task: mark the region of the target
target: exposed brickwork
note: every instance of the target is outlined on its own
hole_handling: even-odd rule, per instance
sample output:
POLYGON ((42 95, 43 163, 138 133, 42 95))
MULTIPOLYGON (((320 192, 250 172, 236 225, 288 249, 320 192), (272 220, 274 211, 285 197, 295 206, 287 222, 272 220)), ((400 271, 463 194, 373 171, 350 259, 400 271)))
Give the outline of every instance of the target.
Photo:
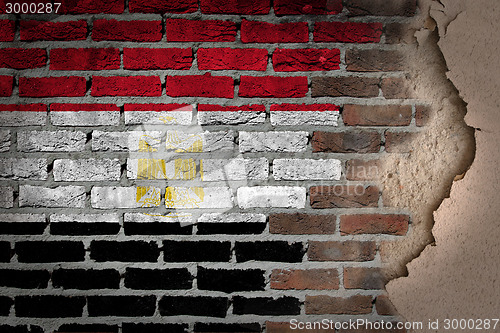
POLYGON ((372 49, 366 49, 362 50, 358 49, 350 49, 346 51, 346 63, 348 71, 359 72, 376 72, 383 71, 381 72, 400 71, 405 69, 405 60, 403 54, 399 51, 382 50, 372 49))
MULTIPOLYGON (((2 332, 291 332, 289 318, 360 318, 396 320, 396 313, 383 292, 382 262, 387 259, 382 244, 389 239, 402 239, 411 231, 412 213, 383 205, 384 189, 379 182, 385 158, 412 150, 413 136, 431 123, 429 102, 417 99, 404 52, 415 44, 408 18, 416 13, 415 0, 393 5, 386 1, 294 0, 127 0, 66 0, 57 15, 3 16, 0 20, 0 154, 0 312, 2 332)), ((0 12, 5 12, 4 2, 0 2, 0 12)))
POLYGON ((404 0, 392 2, 382 1, 384 0, 350 0, 346 2, 346 6, 349 11, 350 15, 356 16, 361 15, 388 16, 411 16, 415 14, 417 6, 417 0, 404 0))
POLYGON ((312 147, 314 152, 354 153, 376 153, 380 151, 381 139, 379 133, 368 131, 363 132, 346 132, 342 133, 326 132, 314 132, 312 140, 312 147))
POLYGON ((274 214, 269 216, 269 229, 271 233, 284 234, 333 234, 336 229, 336 215, 312 215, 296 213, 297 214, 274 214))
POLYGON ((379 191, 377 187, 371 186, 367 187, 352 185, 337 185, 335 186, 316 186, 310 188, 310 203, 312 208, 350 208, 377 207, 378 205, 379 191))
POLYGON ((344 123, 349 126, 408 126, 411 121, 412 113, 411 106, 386 105, 382 106, 347 105, 345 105, 343 115, 344 123))
POLYGON ((347 215, 341 216, 340 228, 341 234, 380 234, 378 233, 397 235, 405 235, 408 229, 409 217, 405 215, 378 215, 380 214, 373 215, 367 214, 365 215, 347 215))
POLYGON ((372 313, 372 296, 365 296, 357 295, 346 298, 334 297, 319 295, 321 296, 306 296, 305 306, 306 314, 346 314, 355 315, 372 313))
POLYGON ((338 242, 334 241, 322 242, 314 241, 309 243, 308 254, 309 259, 315 261, 370 261, 374 259, 376 250, 376 246, 374 242, 364 241, 365 242, 355 241, 348 241, 338 242))
POLYGON ((368 43, 379 42, 382 34, 382 23, 370 23, 348 22, 315 22, 314 37, 314 42, 332 42, 355 43, 368 43))
POLYGON ((330 96, 335 97, 346 96, 363 98, 370 97, 377 97, 379 94, 379 79, 375 78, 344 77, 343 77, 312 77, 312 97, 330 96))
POLYGON ((338 273, 336 269, 312 269, 310 270, 273 270, 271 277, 271 289, 296 289, 298 290, 311 289, 323 290, 338 289, 339 287, 338 273))

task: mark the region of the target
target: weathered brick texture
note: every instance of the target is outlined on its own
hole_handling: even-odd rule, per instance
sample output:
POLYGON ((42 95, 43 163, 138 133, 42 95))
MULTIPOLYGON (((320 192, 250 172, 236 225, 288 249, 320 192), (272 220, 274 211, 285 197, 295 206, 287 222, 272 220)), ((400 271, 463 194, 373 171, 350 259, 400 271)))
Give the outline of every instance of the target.
POLYGON ((57 14, 7 15, 5 1, 0 1, 0 229, 0 331, 25 333, 58 332, 292 332, 288 320, 299 316, 302 320, 359 318, 397 320, 397 314, 382 290, 386 281, 382 272, 383 242, 402 239, 412 231, 412 212, 387 206, 380 178, 387 158, 413 151, 416 136, 430 123, 433 110, 428 101, 420 100, 410 72, 407 55, 416 45, 411 17, 417 12, 416 1, 342 0, 65 0, 57 14))

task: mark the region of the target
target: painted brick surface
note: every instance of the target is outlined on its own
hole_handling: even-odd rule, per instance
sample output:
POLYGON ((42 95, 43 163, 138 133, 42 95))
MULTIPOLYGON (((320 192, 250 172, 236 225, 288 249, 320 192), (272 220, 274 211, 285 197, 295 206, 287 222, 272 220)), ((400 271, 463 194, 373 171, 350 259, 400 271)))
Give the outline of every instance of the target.
POLYGON ((262 105, 246 105, 238 107, 239 106, 226 106, 203 104, 199 104, 197 110, 197 118, 200 125, 238 125, 240 124, 253 125, 264 124, 266 116, 265 114, 266 108, 262 105))
POLYGON ((49 22, 32 20, 30 21, 21 21, 20 28, 20 39, 23 41, 61 41, 84 40, 86 39, 88 28, 87 20, 70 21, 66 22, 49 22))
POLYGON ((332 104, 314 104, 310 105, 302 104, 273 104, 270 108, 270 120, 272 125, 294 126, 305 125, 328 126, 337 126, 339 117, 339 107, 332 104))
POLYGON ((111 70, 120 68, 120 50, 115 48, 105 48, 101 49, 97 48, 89 48, 85 49, 81 48, 76 49, 52 49, 50 55, 50 70, 77 70, 81 71, 90 70, 111 70))
POLYGON ((63 130, 59 131, 29 131, 18 132, 18 150, 22 152, 58 152, 79 151, 83 151, 86 141, 86 134, 80 131, 72 131, 63 130))
POLYGON ((22 105, 8 104, 0 105, 0 118, 3 126, 19 126, 42 125, 46 124, 47 112, 47 106, 43 104, 28 104, 22 105))
POLYGON ((64 208, 72 207, 73 208, 83 208, 85 204, 85 188, 82 186, 61 186, 54 188, 47 188, 39 186, 24 185, 19 188, 19 207, 41 207, 64 208))
POLYGON ((137 70, 174 69, 179 70, 189 69, 191 66, 193 58, 191 49, 187 48, 161 48, 157 49, 139 48, 124 48, 123 53, 123 63, 124 69, 137 70))
POLYGON ((383 291, 381 249, 384 242, 403 239, 413 228, 412 213, 386 206, 383 187, 379 181, 386 158, 413 150, 413 137, 430 123, 432 110, 427 101, 417 99, 405 54, 416 46, 410 17, 417 13, 415 0, 399 2, 356 0, 173 0, 75 0, 64 2, 57 15, 8 16, 0 2, 0 181, 0 332, 291 332, 288 320, 296 317, 308 322, 323 316, 335 321, 356 318, 398 320, 383 291))
POLYGON ((128 125, 132 124, 137 125, 143 124, 150 125, 158 124, 183 125, 190 125, 192 121, 193 106, 188 104, 124 104, 125 124, 128 125))
POLYGON ((11 42, 14 40, 15 30, 15 21, 11 20, 0 20, 0 41, 5 42, 11 42))
POLYGON ((288 208, 296 208, 300 209, 305 207, 305 199, 306 197, 305 188, 299 187, 288 187, 266 186, 262 186, 260 187, 242 187, 238 189, 238 203, 241 208, 245 209, 254 207, 271 208, 269 207, 288 208))
POLYGON ((13 77, 11 76, 0 76, 0 97, 8 97, 12 95, 13 89, 13 77))
POLYGON ((305 151, 307 143, 307 132, 240 132, 239 142, 240 152, 298 152, 305 151))
POLYGON ((341 162, 338 160, 324 160, 302 159, 275 159, 273 163, 273 175, 275 180, 339 180, 341 176, 341 162))
POLYGON ((110 104, 51 104, 50 109, 51 111, 50 116, 50 120, 53 125, 60 126, 99 126, 118 125, 120 116, 120 110, 116 105, 110 104))
POLYGON ((79 160, 59 159, 54 161, 53 166, 53 175, 55 181, 96 181, 115 180, 119 180, 121 175, 121 166, 118 159, 81 159, 79 160))

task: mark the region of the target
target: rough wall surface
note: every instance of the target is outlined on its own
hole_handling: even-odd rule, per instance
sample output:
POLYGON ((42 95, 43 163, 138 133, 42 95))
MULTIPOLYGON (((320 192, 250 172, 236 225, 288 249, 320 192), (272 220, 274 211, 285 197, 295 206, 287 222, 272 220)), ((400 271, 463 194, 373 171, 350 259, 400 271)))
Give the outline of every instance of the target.
POLYGON ((424 24, 414 1, 273 1, 161 1, 74 1, 61 6, 59 15, 2 15, 0 27, 1 158, 0 269, 2 330, 25 332, 59 331, 160 332, 286 332, 289 320, 317 321, 326 318, 335 322, 359 318, 390 321, 398 319, 383 290, 387 278, 402 273, 398 269, 431 241, 429 219, 418 211, 418 197, 408 201, 412 194, 394 195, 414 174, 408 167, 424 148, 434 152, 416 172, 422 184, 434 179, 434 201, 469 164, 463 153, 471 148, 470 132, 462 120, 464 110, 444 75, 436 77, 430 90, 421 85, 421 70, 431 59, 431 70, 443 74, 441 59, 418 46, 409 31, 424 24), (441 154, 450 144, 456 146, 453 154, 441 154), (391 261, 391 253, 400 253, 403 259, 391 261), (446 166, 435 173, 429 165, 446 166))
POLYGON ((497 1, 465 1, 432 1, 429 13, 437 22, 440 33, 439 47, 442 51, 449 70, 447 75, 459 91, 461 96, 467 104, 467 114, 464 121, 475 129, 476 151, 474 162, 461 181, 454 182, 449 198, 445 199, 434 214, 435 224, 432 230, 435 240, 435 246, 428 246, 420 255, 408 265, 409 276, 391 281, 387 286, 390 297, 399 312, 408 320, 440 320, 439 329, 425 329, 429 332, 445 332, 444 319, 496 319, 500 308, 500 289, 498 277, 500 273, 498 263, 500 256, 498 217, 500 213, 497 194, 500 189, 499 177, 496 171, 500 154, 498 143, 500 139, 499 125, 500 119, 498 92, 499 88, 498 48, 500 40, 498 29, 500 13, 497 1), (457 299, 467 299, 467 307, 460 306, 457 299))

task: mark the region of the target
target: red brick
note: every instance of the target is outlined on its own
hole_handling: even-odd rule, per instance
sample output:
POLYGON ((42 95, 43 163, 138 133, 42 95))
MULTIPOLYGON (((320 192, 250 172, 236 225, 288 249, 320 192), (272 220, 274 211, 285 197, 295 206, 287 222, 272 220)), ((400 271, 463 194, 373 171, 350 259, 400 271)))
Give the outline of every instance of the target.
POLYGON ((296 98, 305 97, 308 91, 308 84, 307 77, 275 77, 267 76, 261 77, 241 76, 240 80, 239 95, 241 97, 253 97, 296 98))
POLYGON ((198 112, 208 112, 213 111, 232 112, 240 111, 261 112, 265 112, 266 110, 265 106, 264 105, 260 105, 254 104, 254 105, 232 106, 211 105, 207 104, 198 104, 197 109, 198 112))
POLYGON ((347 161, 346 172, 346 179, 349 180, 360 181, 375 180, 379 177, 381 169, 380 160, 366 160, 355 159, 347 161))
POLYGON ((313 132, 312 144, 313 152, 349 153, 376 153, 380 151, 381 141, 380 134, 373 132, 347 132, 343 133, 325 132, 313 132))
POLYGON ((384 78, 381 82, 381 87, 383 95, 386 99, 409 99, 414 98, 414 92, 410 86, 411 84, 409 80, 404 78, 384 78))
POLYGON ((355 267, 348 267, 344 269, 344 287, 347 289, 363 289, 367 290, 376 289, 383 289, 385 285, 385 280, 379 268, 355 267))
POLYGON ((123 13, 125 0, 66 0, 62 2, 61 7, 59 11, 60 14, 96 14, 100 13, 115 14, 119 14, 123 13))
POLYGON ((189 48, 178 49, 178 48, 153 49, 141 48, 123 48, 123 61, 125 69, 134 70, 148 70, 167 69, 186 70, 191 68, 193 59, 192 50, 189 48))
POLYGON ((227 76, 212 76, 208 73, 204 75, 174 76, 168 76, 167 78, 166 87, 167 95, 173 97, 203 97, 234 98, 234 82, 232 78, 227 76))
POLYGON ((336 227, 336 215, 314 215, 297 213, 291 214, 280 213, 282 214, 273 214, 269 216, 269 227, 270 233, 277 234, 331 234, 335 233, 336 227))
POLYGON ((273 54, 272 61, 273 59, 273 67, 275 71, 283 71, 287 72, 292 71, 325 71, 336 70, 340 68, 340 51, 337 49, 277 49, 273 54))
POLYGON ((271 8, 270 0, 201 0, 200 2, 201 12, 205 14, 241 14, 245 15, 266 14, 270 13, 270 6, 271 8))
POLYGON ((201 70, 244 70, 265 71, 267 66, 268 51, 264 49, 243 49, 221 48, 200 48, 197 53, 198 67, 201 70))
POLYGON ((113 41, 123 41, 146 42, 156 42, 162 40, 162 22, 158 20, 159 21, 118 21, 114 19, 109 20, 103 19, 94 20, 92 35, 92 39, 96 41, 102 41, 106 40, 113 41))
POLYGON ((312 83, 311 92, 312 90, 312 97, 320 97, 324 96, 339 97, 343 96, 363 98, 372 97, 377 97, 379 94, 379 78, 355 77, 314 77, 311 79, 312 83))
POLYGON ((342 0, 274 0, 274 11, 276 15, 289 15, 318 14, 326 14, 330 15, 339 14, 342 10, 342 0))
POLYGON ((418 143, 418 140, 417 140, 419 133, 403 132, 385 132, 385 150, 389 153, 408 153, 412 151, 418 143))
POLYGON ((50 50, 50 70, 111 70, 120 68, 120 50, 115 48, 85 48, 87 49, 79 48, 69 48, 65 49, 60 48, 50 50))
POLYGON ((372 106, 364 105, 345 105, 342 113, 344 124, 348 126, 407 126, 410 124, 412 116, 412 110, 410 105, 370 105, 372 106))
POLYGON ((129 0, 129 11, 132 13, 136 12, 143 13, 155 13, 159 14, 170 13, 189 13, 196 12, 198 8, 197 0, 171 0, 167 1, 163 0, 129 0))
POLYGON ((11 20, 0 20, 0 42, 10 42, 14 40, 15 32, 15 21, 11 20))
POLYGON ((349 22, 316 22, 314 27, 313 38, 315 42, 329 42, 352 43, 373 43, 380 42, 383 27, 382 23, 371 23, 349 22))
POLYGON ((375 305, 376 310, 379 315, 395 316, 399 315, 396 309, 390 300, 388 296, 384 295, 381 295, 376 298, 375 305))
POLYGON ((314 186, 310 187, 310 203, 311 207, 316 209, 333 208, 363 208, 376 207, 378 206, 379 190, 376 186, 370 186, 366 187, 362 185, 334 185, 332 186, 314 186))
POLYGON ((288 23, 274 24, 265 22, 251 21, 243 19, 241 27, 241 41, 244 43, 304 43, 309 41, 309 36, 308 25, 306 22, 288 23))
POLYGON ((40 40, 51 41, 61 41, 82 40, 86 40, 87 36, 87 22, 83 19, 78 21, 61 22, 29 21, 21 21, 20 28, 20 39, 23 41, 36 41, 40 40))
POLYGON ((360 214, 358 215, 342 215, 340 221, 340 230, 342 235, 367 234, 387 234, 401 236, 407 234, 409 223, 409 215, 383 214, 360 214))
POLYGON ((328 241, 324 242, 318 241, 309 241, 307 256, 310 261, 354 261, 358 262, 374 260, 376 252, 376 246, 375 242, 363 241, 365 242, 355 241, 345 241, 341 242, 337 241, 328 241))
POLYGON ((345 3, 345 7, 349 10, 349 15, 354 16, 368 15, 371 16, 412 16, 416 13, 417 0, 401 0, 397 1, 375 0, 350 0, 345 3))
POLYGON ((54 112, 61 111, 120 111, 120 109, 117 105, 113 104, 82 104, 60 103, 55 103, 50 105, 50 111, 56 111, 54 112))
POLYGON ((214 20, 202 20, 202 21, 182 19, 166 19, 166 37, 168 42, 234 42, 236 37, 237 29, 235 23, 230 21, 214 20))
POLYGON ((139 96, 144 97, 161 96, 162 91, 160 78, 157 76, 140 76, 120 77, 116 76, 112 77, 94 76, 92 79, 91 96, 139 96))
POLYGON ((305 310, 306 314, 349 314, 353 315, 368 314, 372 313, 372 296, 357 295, 346 298, 326 296, 327 295, 321 295, 317 296, 306 296, 305 305, 305 310))
POLYGON ((416 126, 420 127, 428 125, 430 121, 431 117, 431 107, 423 105, 417 105, 416 108, 415 121, 416 119, 416 126))
POLYGON ((37 68, 42 67, 46 65, 47 58, 47 54, 44 49, 34 48, 4 48, 0 50, 0 68, 27 69, 37 68))
POLYGON ((272 289, 289 290, 289 289, 302 290, 310 289, 315 290, 334 290, 339 289, 339 282, 338 271, 335 269, 320 269, 298 270, 292 270, 276 269, 272 271, 270 285, 272 289))
POLYGON ((31 112, 29 111, 36 112, 47 112, 47 106, 44 104, 36 103, 38 104, 26 104, 22 105, 14 104, 0 104, 0 111, 24 111, 31 112))
POLYGON ((355 49, 357 50, 346 50, 346 63, 348 71, 363 72, 393 71, 400 71, 405 70, 407 63, 405 60, 404 56, 401 52, 393 50, 385 50, 371 49, 361 50, 355 49))
POLYGON ((9 97, 12 95, 13 87, 13 78, 14 77, 10 76, 1 75, 0 78, 0 97, 9 97))
POLYGON ((22 77, 19 80, 19 96, 24 97, 80 97, 85 95, 86 91, 86 81, 84 77, 50 77, 42 78, 32 77, 28 78, 22 77))

